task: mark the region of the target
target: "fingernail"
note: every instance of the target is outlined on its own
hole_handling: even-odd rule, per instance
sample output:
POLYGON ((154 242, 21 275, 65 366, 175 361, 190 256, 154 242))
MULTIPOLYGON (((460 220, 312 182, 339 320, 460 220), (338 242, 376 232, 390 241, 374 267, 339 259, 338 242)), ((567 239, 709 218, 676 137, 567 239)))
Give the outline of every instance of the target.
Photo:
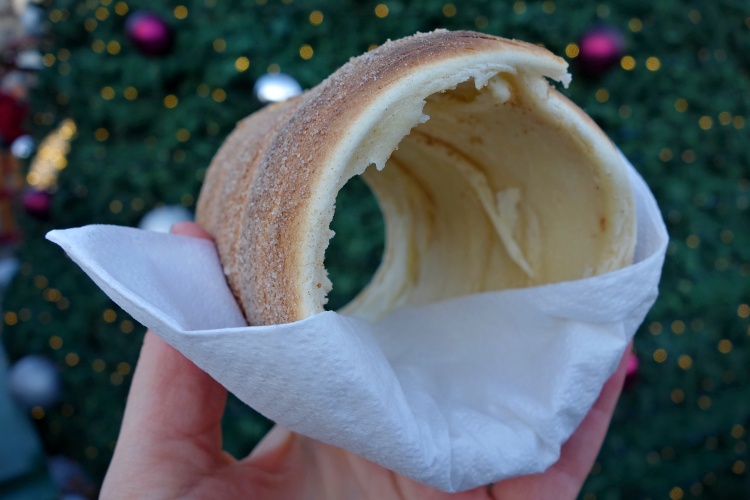
POLYGON ((249 457, 257 457, 276 449, 283 445, 291 436, 291 432, 287 429, 279 425, 275 425, 271 430, 251 452, 249 457))

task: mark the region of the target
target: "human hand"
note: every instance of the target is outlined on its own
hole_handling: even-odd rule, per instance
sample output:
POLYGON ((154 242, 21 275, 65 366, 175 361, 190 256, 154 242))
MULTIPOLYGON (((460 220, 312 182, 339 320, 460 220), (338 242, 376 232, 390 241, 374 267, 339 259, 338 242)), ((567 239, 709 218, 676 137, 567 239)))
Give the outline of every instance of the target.
MULTIPOLYGON (((406 478, 346 451, 289 431, 276 425, 247 458, 238 461, 222 450, 221 420, 228 394, 225 389, 181 354, 151 332, 147 332, 132 383, 118 442, 101 491, 101 498, 171 498, 346 499, 350 498, 460 500, 518 498, 543 499, 575 498, 595 460, 604 438, 625 378, 627 354, 623 357, 616 372, 605 385, 595 405, 562 449, 560 460, 543 473, 514 478, 462 493, 448 494, 406 478)), ((173 233, 202 238, 211 238, 193 222, 174 225, 173 233)))

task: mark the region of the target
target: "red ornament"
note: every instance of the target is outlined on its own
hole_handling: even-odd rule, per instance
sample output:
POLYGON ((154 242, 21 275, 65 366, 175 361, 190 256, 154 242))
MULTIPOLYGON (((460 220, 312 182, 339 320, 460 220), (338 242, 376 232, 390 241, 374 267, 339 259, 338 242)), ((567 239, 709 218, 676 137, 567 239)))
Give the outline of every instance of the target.
POLYGON ((620 61, 625 51, 625 40, 623 35, 613 27, 604 26, 592 29, 582 36, 579 42, 579 48, 578 65, 584 75, 591 77, 601 77, 620 61))
POLYGON ((0 91, 0 148, 9 148, 13 141, 22 135, 27 134, 24 127, 26 116, 28 112, 28 105, 25 103, 4 92, 0 91))
POLYGON ((136 47, 144 54, 150 56, 161 56, 166 54, 172 48, 173 36, 172 31, 163 19, 154 13, 146 11, 137 11, 128 16, 125 27, 127 36, 136 47))
POLYGON ((39 218, 45 218, 49 215, 52 199, 50 192, 34 189, 30 189, 22 194, 22 204, 27 213, 39 218))

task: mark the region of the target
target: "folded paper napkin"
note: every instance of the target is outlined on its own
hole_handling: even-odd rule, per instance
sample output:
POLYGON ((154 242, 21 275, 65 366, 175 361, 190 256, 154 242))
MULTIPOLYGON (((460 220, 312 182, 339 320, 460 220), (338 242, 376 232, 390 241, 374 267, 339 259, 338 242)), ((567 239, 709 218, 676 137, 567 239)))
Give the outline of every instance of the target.
POLYGON ((48 238, 62 247, 113 300, 140 322, 149 327, 250 406, 289 429, 351 451, 396 472, 446 491, 460 491, 515 476, 543 471, 557 460, 561 447, 588 412, 656 297, 667 240, 666 230, 654 198, 633 167, 629 171, 637 205, 638 235, 635 263, 624 269, 591 278, 530 288, 482 293, 415 308, 402 308, 375 324, 328 311, 291 324, 248 327, 226 283, 214 246, 209 241, 112 226, 94 226, 50 232, 48 238))

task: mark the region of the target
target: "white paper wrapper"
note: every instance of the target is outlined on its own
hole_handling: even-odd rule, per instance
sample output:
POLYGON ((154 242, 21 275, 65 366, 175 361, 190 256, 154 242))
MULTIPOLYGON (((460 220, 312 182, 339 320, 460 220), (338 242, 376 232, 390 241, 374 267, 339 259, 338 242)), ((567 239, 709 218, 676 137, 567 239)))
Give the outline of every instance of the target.
POLYGON ((248 327, 226 284, 214 246, 208 241, 112 226, 92 226, 49 233, 48 238, 61 246, 117 304, 157 333, 255 410, 292 430, 351 451, 392 470, 445 491, 460 491, 518 475, 541 472, 557 460, 561 447, 593 405, 603 385, 615 369, 631 337, 655 300, 668 237, 655 200, 638 174, 629 167, 638 213, 638 241, 634 264, 622 270, 577 281, 466 296, 423 307, 398 310, 375 325, 328 311, 292 324, 248 327))

